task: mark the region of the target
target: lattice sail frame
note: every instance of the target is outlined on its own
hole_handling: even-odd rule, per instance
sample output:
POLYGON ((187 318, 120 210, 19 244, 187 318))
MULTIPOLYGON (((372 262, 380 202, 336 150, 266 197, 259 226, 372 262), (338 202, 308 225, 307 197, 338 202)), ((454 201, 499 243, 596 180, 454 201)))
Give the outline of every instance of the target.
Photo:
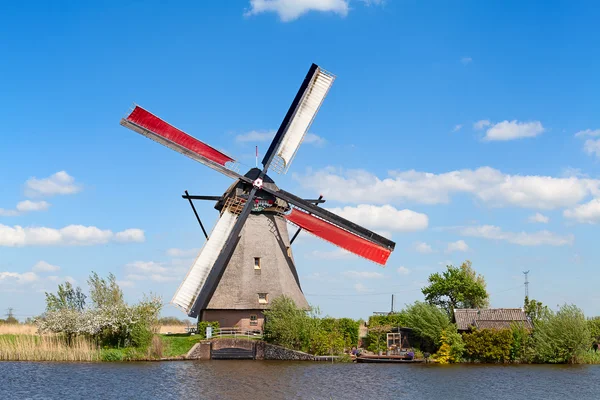
POLYGON ((319 67, 318 67, 315 72, 308 87, 303 95, 301 100, 289 124, 284 138, 278 148, 269 168, 279 174, 287 172, 316 115, 336 78, 333 74, 319 67))

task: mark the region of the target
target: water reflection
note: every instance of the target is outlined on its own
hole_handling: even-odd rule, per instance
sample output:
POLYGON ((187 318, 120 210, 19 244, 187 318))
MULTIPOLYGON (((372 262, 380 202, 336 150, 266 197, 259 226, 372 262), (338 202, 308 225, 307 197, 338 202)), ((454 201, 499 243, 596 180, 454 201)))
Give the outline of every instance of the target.
POLYGON ((224 399, 459 399, 463 400, 474 399, 600 399, 600 366, 490 366, 464 365, 444 367, 433 365, 336 364, 301 362, 212 361, 206 362, 106 363, 91 364, 10 362, 0 363, 0 399, 224 399))

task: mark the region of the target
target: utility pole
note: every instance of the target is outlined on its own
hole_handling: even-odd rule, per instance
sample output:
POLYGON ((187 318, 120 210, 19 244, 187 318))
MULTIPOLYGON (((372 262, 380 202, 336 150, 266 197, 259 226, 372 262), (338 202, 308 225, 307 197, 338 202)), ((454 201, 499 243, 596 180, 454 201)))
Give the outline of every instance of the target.
POLYGON ((528 275, 530 271, 528 269, 527 271, 523 271, 523 272, 525 279, 524 285, 525 289, 525 301, 527 301, 529 296, 528 287, 529 283, 528 279, 528 275))
POLYGON ((392 294, 391 297, 391 314, 395 313, 394 312, 394 294, 392 294))

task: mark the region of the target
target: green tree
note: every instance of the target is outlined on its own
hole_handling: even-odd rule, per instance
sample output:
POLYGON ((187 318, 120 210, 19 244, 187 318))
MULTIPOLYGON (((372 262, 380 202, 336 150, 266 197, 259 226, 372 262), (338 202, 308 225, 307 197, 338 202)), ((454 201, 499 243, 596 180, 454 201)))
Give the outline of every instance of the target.
POLYGON ((525 297, 524 308, 526 314, 530 321, 534 324, 541 318, 546 315, 549 311, 548 307, 543 305, 542 302, 531 299, 531 300, 527 297, 525 297))
POLYGON ((111 273, 109 274, 108 279, 100 278, 96 272, 92 272, 87 282, 90 288, 90 297, 95 307, 100 309, 111 306, 120 306, 124 304, 123 293, 116 281, 116 277, 111 273))
POLYGON ((595 317, 587 320, 587 322, 590 333, 594 347, 597 349, 599 344, 600 344, 600 317, 595 317))
POLYGON ((582 311, 574 305, 564 305, 555 313, 551 311, 546 313, 536 322, 534 332, 534 344, 538 361, 548 363, 575 363, 584 353, 590 349, 592 343, 592 339, 588 324, 582 311))
POLYGON ((484 278, 476 273, 473 269, 470 261, 466 261, 460 267, 456 267, 449 265, 443 273, 435 273, 430 275, 428 279, 429 285, 421 290, 424 295, 427 302, 441 307, 445 309, 451 317, 455 308, 484 308, 488 306, 489 302, 489 296, 486 290, 486 286, 484 278))
POLYGON ((74 288, 70 282, 66 282, 58 285, 57 294, 45 292, 46 300, 46 311, 56 311, 64 309, 68 309, 81 312, 85 307, 85 301, 87 296, 83 293, 80 287, 74 288))
POLYGON ((451 323, 448 315, 441 309, 434 305, 418 301, 413 304, 408 306, 403 312, 405 322, 407 327, 411 328, 416 336, 422 339, 426 342, 428 348, 437 349, 441 344, 442 331, 452 331, 451 323))

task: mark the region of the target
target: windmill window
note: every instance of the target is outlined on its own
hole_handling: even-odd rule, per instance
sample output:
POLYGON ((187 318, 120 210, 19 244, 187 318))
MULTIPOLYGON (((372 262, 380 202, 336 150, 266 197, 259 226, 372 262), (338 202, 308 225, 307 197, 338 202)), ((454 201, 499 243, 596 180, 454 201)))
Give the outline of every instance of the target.
POLYGON ((253 326, 257 326, 258 324, 258 322, 257 315, 250 315, 250 325, 253 326))
POLYGON ((260 270, 261 268, 261 262, 260 257, 255 257, 254 260, 254 269, 256 270, 260 270))
POLYGON ((258 293, 258 302, 261 304, 267 304, 268 302, 268 294, 266 293, 258 293))

